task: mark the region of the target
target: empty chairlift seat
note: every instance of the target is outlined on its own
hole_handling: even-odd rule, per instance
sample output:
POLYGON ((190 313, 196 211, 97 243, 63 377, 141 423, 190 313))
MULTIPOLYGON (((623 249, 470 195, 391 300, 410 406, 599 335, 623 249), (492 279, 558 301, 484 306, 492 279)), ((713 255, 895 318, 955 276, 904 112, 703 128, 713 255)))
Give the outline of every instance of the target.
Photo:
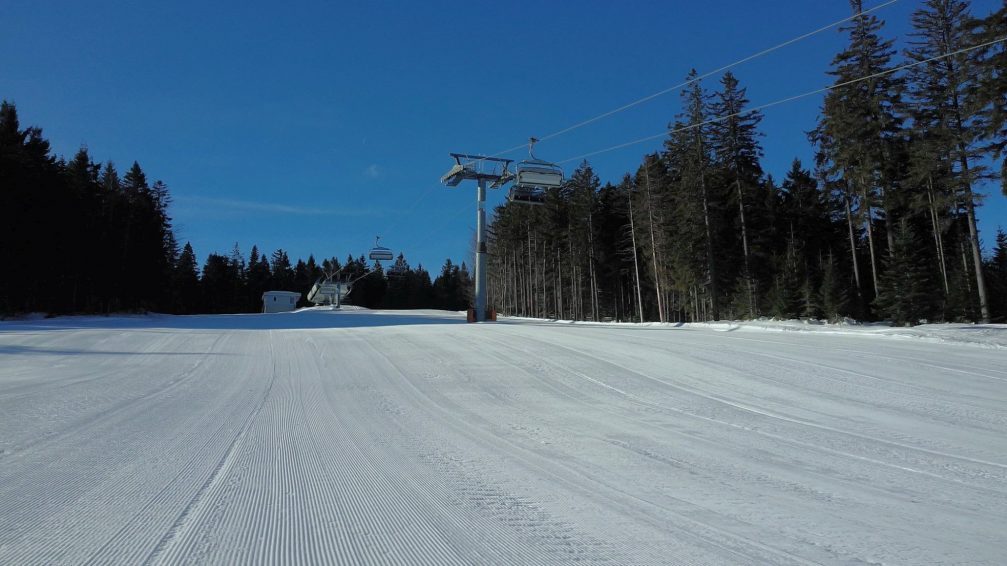
POLYGON ((374 260, 392 260, 394 257, 392 250, 388 248, 378 245, 380 237, 376 238, 375 246, 369 251, 369 259, 374 260))
POLYGON ((535 158, 532 152, 532 148, 537 139, 531 138, 529 145, 530 159, 520 162, 516 167, 514 182, 508 194, 508 201, 526 204, 541 204, 545 202, 546 193, 547 189, 562 187, 564 180, 563 169, 558 165, 535 158))
POLYGON ((336 304, 346 296, 351 289, 351 285, 344 281, 335 281, 331 279, 319 278, 312 287, 307 296, 307 300, 312 303, 317 305, 328 304, 336 304))
POLYGON ((371 249, 369 255, 369 259, 374 260, 391 260, 394 258, 393 254, 391 250, 387 248, 378 246, 371 249))

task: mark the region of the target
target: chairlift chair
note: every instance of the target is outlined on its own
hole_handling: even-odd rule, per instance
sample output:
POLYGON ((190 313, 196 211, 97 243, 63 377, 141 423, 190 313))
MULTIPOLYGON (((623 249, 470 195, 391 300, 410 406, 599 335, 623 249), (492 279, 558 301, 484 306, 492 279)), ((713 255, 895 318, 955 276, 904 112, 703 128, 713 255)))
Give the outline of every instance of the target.
POLYGON ((351 285, 347 282, 342 280, 336 280, 334 274, 328 277, 322 276, 314 283, 307 296, 308 301, 317 305, 330 304, 336 305, 348 294, 351 289, 351 285))
POLYGON ((394 257, 392 250, 388 248, 378 245, 381 236, 376 237, 375 247, 372 248, 369 253, 369 259, 374 260, 392 260, 394 257))
POLYGON ((539 205, 545 202, 547 189, 561 187, 564 181, 564 174, 562 169, 559 165, 536 158, 533 153, 533 146, 538 140, 532 137, 529 142, 529 153, 530 159, 519 162, 516 167, 514 183, 509 191, 508 201, 526 204, 539 205))

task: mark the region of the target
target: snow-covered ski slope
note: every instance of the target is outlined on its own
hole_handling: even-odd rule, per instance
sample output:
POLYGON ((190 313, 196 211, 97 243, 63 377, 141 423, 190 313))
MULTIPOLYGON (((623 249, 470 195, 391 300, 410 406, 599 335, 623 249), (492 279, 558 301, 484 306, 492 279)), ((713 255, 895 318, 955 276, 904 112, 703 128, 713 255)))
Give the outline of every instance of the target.
POLYGON ((994 326, 935 329, 943 338, 824 332, 783 332, 752 326, 659 326, 579 325, 512 319, 470 326, 459 313, 315 311, 267 315, 75 318, 0 323, 0 564, 168 563, 305 564, 925 564, 1003 564, 1007 555, 1007 350, 1000 348, 1007 328, 994 326))

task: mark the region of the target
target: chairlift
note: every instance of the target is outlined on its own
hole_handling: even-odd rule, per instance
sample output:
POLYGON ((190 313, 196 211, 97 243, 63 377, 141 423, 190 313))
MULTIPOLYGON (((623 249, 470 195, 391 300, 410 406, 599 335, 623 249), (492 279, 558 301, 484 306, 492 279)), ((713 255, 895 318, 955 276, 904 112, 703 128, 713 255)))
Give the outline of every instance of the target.
POLYGON ((376 237, 375 247, 372 248, 369 253, 369 259, 374 260, 392 260, 394 257, 392 250, 388 248, 378 245, 381 236, 376 237))
POLYGON ((564 180, 564 174, 562 169, 559 165, 536 158, 533 153, 533 146, 539 140, 530 137, 529 144, 529 153, 530 159, 519 162, 516 167, 514 183, 509 191, 508 201, 526 204, 539 205, 545 202, 547 189, 562 187, 564 180))
POLYGON ((335 273, 328 276, 322 276, 314 283, 307 296, 307 300, 312 303, 318 305, 328 304, 338 306, 343 298, 351 291, 352 285, 346 281, 335 279, 335 273))

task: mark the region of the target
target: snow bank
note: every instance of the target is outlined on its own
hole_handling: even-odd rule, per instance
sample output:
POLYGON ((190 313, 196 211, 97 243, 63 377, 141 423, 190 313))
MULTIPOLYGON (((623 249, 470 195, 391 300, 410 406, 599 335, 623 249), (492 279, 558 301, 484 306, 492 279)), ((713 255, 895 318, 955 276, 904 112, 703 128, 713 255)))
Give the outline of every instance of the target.
POLYGON ((1007 349, 1007 324, 970 324, 956 323, 926 324, 913 327, 893 327, 883 323, 861 323, 851 320, 836 323, 814 320, 788 320, 760 319, 749 321, 725 321, 698 323, 669 323, 649 322, 645 323, 576 321, 518 317, 500 317, 512 321, 529 321, 580 326, 610 326, 655 329, 707 330, 722 332, 809 332, 861 336, 874 336, 939 343, 962 344, 995 349, 1007 349))

